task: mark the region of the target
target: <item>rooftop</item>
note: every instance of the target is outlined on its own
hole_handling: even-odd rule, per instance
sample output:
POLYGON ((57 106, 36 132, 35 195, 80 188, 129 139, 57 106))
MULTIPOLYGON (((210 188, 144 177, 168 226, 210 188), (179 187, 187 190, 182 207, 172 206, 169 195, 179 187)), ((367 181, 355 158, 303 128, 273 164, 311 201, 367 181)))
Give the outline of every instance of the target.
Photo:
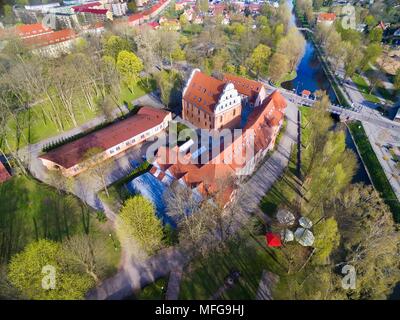
POLYGON ((39 157, 48 160, 49 160, 67 169, 80 163, 84 158, 88 150, 92 148, 100 148, 104 151, 156 126, 161 123, 169 113, 166 111, 149 107, 142 107, 137 114, 113 124, 95 132, 89 134, 81 138, 52 150, 39 157))

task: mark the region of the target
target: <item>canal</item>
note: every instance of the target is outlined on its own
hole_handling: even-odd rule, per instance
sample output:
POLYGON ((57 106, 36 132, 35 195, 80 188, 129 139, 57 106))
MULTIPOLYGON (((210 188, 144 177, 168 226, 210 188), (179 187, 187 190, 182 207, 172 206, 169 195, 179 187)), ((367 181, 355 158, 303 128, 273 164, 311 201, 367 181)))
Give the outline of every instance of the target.
MULTIPOLYGON (((306 44, 303 56, 296 70, 297 71, 297 75, 295 79, 282 83, 282 87, 289 90, 294 90, 298 93, 305 89, 311 91, 312 93, 318 90, 322 90, 326 91, 330 98, 331 102, 337 104, 338 100, 322 67, 317 54, 314 44, 307 36, 306 31, 303 34, 305 38, 306 44)), ((367 173, 363 165, 359 156, 355 145, 348 129, 346 129, 346 146, 356 154, 358 162, 358 169, 353 179, 353 183, 362 182, 366 184, 371 184, 367 173)), ((290 22, 290 26, 296 26, 296 18, 294 13, 292 0, 288 0, 287 2, 292 14, 290 22)), ((332 116, 337 123, 339 121, 338 117, 332 116)))

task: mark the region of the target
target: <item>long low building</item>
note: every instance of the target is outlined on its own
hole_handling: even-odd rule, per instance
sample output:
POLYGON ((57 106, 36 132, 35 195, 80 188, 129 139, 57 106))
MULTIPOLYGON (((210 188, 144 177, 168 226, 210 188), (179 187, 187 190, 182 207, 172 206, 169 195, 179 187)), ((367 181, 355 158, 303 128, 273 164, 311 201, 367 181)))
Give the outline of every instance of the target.
POLYGON ((137 114, 107 127, 87 135, 74 141, 61 146, 39 157, 45 167, 50 170, 60 170, 64 176, 68 177, 77 175, 92 166, 107 159, 111 158, 122 152, 151 138, 158 134, 163 130, 168 127, 168 122, 172 120, 172 115, 170 112, 150 107, 142 107, 137 114))

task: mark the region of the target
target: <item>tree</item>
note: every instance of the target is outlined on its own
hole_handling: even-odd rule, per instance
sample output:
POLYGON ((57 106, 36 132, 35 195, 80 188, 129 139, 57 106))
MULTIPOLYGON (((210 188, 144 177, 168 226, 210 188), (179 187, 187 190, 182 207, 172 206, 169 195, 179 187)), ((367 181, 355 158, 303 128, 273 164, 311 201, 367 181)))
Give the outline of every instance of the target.
POLYGON ((268 67, 268 63, 271 52, 271 48, 265 45, 261 44, 259 44, 254 50, 251 56, 250 55, 249 62, 250 68, 254 69, 256 73, 257 77, 261 74, 262 75, 266 75, 267 73, 268 67))
POLYGON ((196 0, 196 8, 199 8, 201 12, 206 13, 208 12, 209 6, 208 0, 196 0))
POLYGON ((107 197, 109 197, 109 192, 108 190, 106 178, 109 172, 107 162, 104 162, 107 158, 103 148, 99 147, 92 147, 87 150, 84 155, 83 159, 85 168, 88 168, 88 174, 96 179, 100 180, 107 197))
POLYGON ((135 13, 137 11, 137 7, 136 2, 135 0, 130 0, 132 1, 129 1, 127 5, 129 10, 131 13, 135 13))
POLYGON ((335 249, 339 246, 340 236, 337 223, 335 218, 331 217, 321 221, 314 226, 315 241, 314 243, 315 253, 312 259, 312 262, 318 264, 326 264, 329 257, 334 249, 335 249))
POLYGON ((288 57, 282 53, 276 52, 272 57, 269 65, 268 74, 270 78, 273 82, 276 82, 282 79, 285 75, 289 73, 290 70, 289 61, 288 57))
POLYGON ((122 76, 123 80, 133 94, 135 85, 139 82, 139 75, 143 68, 143 64, 140 58, 139 58, 132 52, 130 52, 123 50, 118 53, 117 64, 116 62, 117 69, 122 76))
POLYGON ((155 209, 152 203, 142 196, 138 195, 127 200, 124 204, 117 219, 117 232, 121 240, 128 240, 133 238, 140 246, 145 251, 149 254, 153 253, 162 246, 163 232, 161 221, 155 216, 155 209))
POLYGON ((289 63, 289 71, 291 72, 295 70, 303 55, 304 55, 306 41, 300 32, 295 28, 291 28, 286 36, 278 42, 277 52, 287 56, 289 63))
POLYGON ((352 77, 354 74, 356 70, 359 65, 362 58, 362 54, 359 47, 347 41, 343 42, 344 53, 345 51, 344 62, 345 76, 348 77, 352 77))
POLYGON ((377 28, 374 28, 370 31, 368 36, 370 41, 380 43, 382 40, 383 34, 383 30, 379 27, 375 27, 377 28))
POLYGON ((400 68, 398 68, 396 74, 394 78, 394 89, 398 91, 399 89, 400 91, 400 68))
POLYGON ((360 63, 360 66, 362 70, 366 70, 368 68, 369 64, 374 64, 379 56, 381 55, 382 51, 382 47, 377 43, 372 43, 367 46, 367 47, 364 52, 364 54, 363 58, 360 63))
POLYGON ((400 271, 398 266, 400 238, 399 234, 394 225, 392 215, 390 211, 373 187, 359 184, 351 186, 337 198, 333 206, 337 219, 342 238, 342 259, 338 261, 338 265, 350 264, 355 268, 357 275, 356 289, 349 292, 348 295, 349 299, 386 299, 392 290, 400 275, 400 271))
POLYGON ((71 238, 64 240, 63 247, 66 253, 67 258, 71 261, 73 261, 83 268, 88 275, 97 283, 99 282, 99 277, 105 264, 104 249, 101 243, 88 234, 80 234, 72 236, 71 238))
POLYGON ((369 15, 367 16, 366 16, 364 21, 367 25, 369 28, 370 29, 376 26, 377 24, 377 22, 373 15, 369 15))
POLYGON ((177 70, 173 69, 169 71, 163 70, 156 74, 155 76, 159 90, 160 88, 161 100, 167 107, 176 106, 180 104, 181 98, 181 91, 183 83, 183 80, 180 74, 177 70))
POLYGON ((116 61, 117 60, 118 54, 122 51, 131 51, 131 46, 127 40, 122 38, 118 36, 112 35, 106 39, 103 45, 104 51, 104 55, 113 57, 116 61))
POLYGON ((93 283, 92 279, 86 274, 78 272, 72 265, 68 263, 65 253, 60 244, 47 240, 39 240, 26 246, 22 252, 13 256, 9 265, 9 271, 8 276, 12 284, 21 291, 23 295, 31 299, 45 300, 76 299, 83 299, 86 292, 92 287, 93 283), (46 282, 46 275, 52 267, 55 267, 55 287, 50 289, 44 289, 41 284, 46 282))

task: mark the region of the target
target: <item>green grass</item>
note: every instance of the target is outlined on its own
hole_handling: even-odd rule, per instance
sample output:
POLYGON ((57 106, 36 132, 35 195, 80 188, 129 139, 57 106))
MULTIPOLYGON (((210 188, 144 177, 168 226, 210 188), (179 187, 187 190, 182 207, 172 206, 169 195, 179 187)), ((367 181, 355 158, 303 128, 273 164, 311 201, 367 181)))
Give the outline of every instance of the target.
POLYGON ((363 77, 357 74, 354 74, 352 78, 353 81, 357 86, 359 90, 362 94, 365 99, 373 103, 380 103, 380 102, 379 98, 374 95, 369 93, 370 89, 369 85, 367 83, 363 77))
POLYGON ((239 281, 235 286, 224 292, 223 299, 253 299, 255 298, 261 276, 264 269, 277 274, 283 274, 285 269, 280 250, 266 247, 264 237, 258 236, 240 240, 239 245, 235 243, 230 243, 227 252, 217 253, 213 253, 205 259, 198 259, 192 262, 190 269, 194 271, 185 273, 181 282, 180 295, 180 299, 209 299, 224 283, 225 277, 228 276, 231 270, 238 270, 241 274, 239 281))
MULTIPOLYGON (((36 143, 42 140, 61 133, 57 128, 55 124, 48 119, 45 115, 50 113, 51 107, 49 104, 44 104, 40 105, 36 105, 26 110, 19 113, 17 117, 18 120, 10 119, 7 126, 8 128, 7 138, 10 146, 13 150, 20 148, 28 144, 36 143), (20 133, 17 129, 17 122, 19 128, 23 128, 20 133)), ((89 110, 87 107, 77 108, 77 123, 82 124, 90 120, 96 116, 98 112, 89 110)), ((65 118, 63 118, 64 131, 70 130, 74 127, 72 123, 65 118)))
POLYGON ((138 300, 163 300, 165 299, 165 295, 167 288, 168 282, 168 278, 162 277, 157 280, 151 284, 143 288, 137 296, 138 300))
POLYGON ((374 186, 381 195, 385 202, 390 208, 393 214, 394 219, 397 223, 400 222, 400 204, 387 178, 383 169, 380 164, 378 159, 369 141, 367 136, 361 123, 357 121, 349 124, 349 128, 354 139, 358 147, 361 156, 367 168, 372 180, 374 186))
MULTIPOLYGON (((48 102, 33 106, 26 110, 19 112, 17 119, 10 119, 7 126, 8 128, 7 139, 10 146, 13 150, 26 146, 28 144, 33 144, 45 139, 62 133, 53 122, 48 119, 46 115, 50 114, 51 106, 48 102), (17 130, 18 127, 23 129, 17 130)), ((151 79, 148 84, 146 80, 141 80, 132 92, 125 86, 122 86, 120 100, 121 104, 126 103, 129 109, 133 110, 132 101, 150 92, 155 90, 156 85, 155 81, 151 79)), ((99 115, 99 110, 91 110, 82 102, 77 101, 75 109, 76 118, 78 125, 85 123, 99 115)), ((66 116, 62 116, 64 132, 74 128, 73 124, 66 116)))
POLYGON ((115 271, 119 262, 120 252, 114 249, 114 242, 118 248, 118 242, 108 235, 112 232, 108 223, 101 223, 96 220, 94 211, 89 208, 74 196, 58 192, 54 189, 30 177, 24 176, 14 176, 12 179, 0 185, 0 262, 7 262, 13 254, 20 252, 30 242, 45 238, 60 242, 64 239, 73 235, 85 232, 91 234, 101 242, 107 257, 107 262, 105 274, 109 275, 115 271))
POLYGON ((127 86, 123 86, 121 89, 120 101, 118 101, 122 104, 127 104, 130 111, 134 106, 132 105, 132 101, 149 93, 155 90, 156 88, 156 83, 154 79, 149 79, 148 81, 144 79, 144 80, 139 81, 139 82, 131 91, 127 86))
POLYGON ((297 73, 295 69, 294 71, 291 71, 293 72, 287 74, 279 80, 276 84, 277 87, 280 87, 282 83, 293 80, 294 79, 297 77, 297 73))

